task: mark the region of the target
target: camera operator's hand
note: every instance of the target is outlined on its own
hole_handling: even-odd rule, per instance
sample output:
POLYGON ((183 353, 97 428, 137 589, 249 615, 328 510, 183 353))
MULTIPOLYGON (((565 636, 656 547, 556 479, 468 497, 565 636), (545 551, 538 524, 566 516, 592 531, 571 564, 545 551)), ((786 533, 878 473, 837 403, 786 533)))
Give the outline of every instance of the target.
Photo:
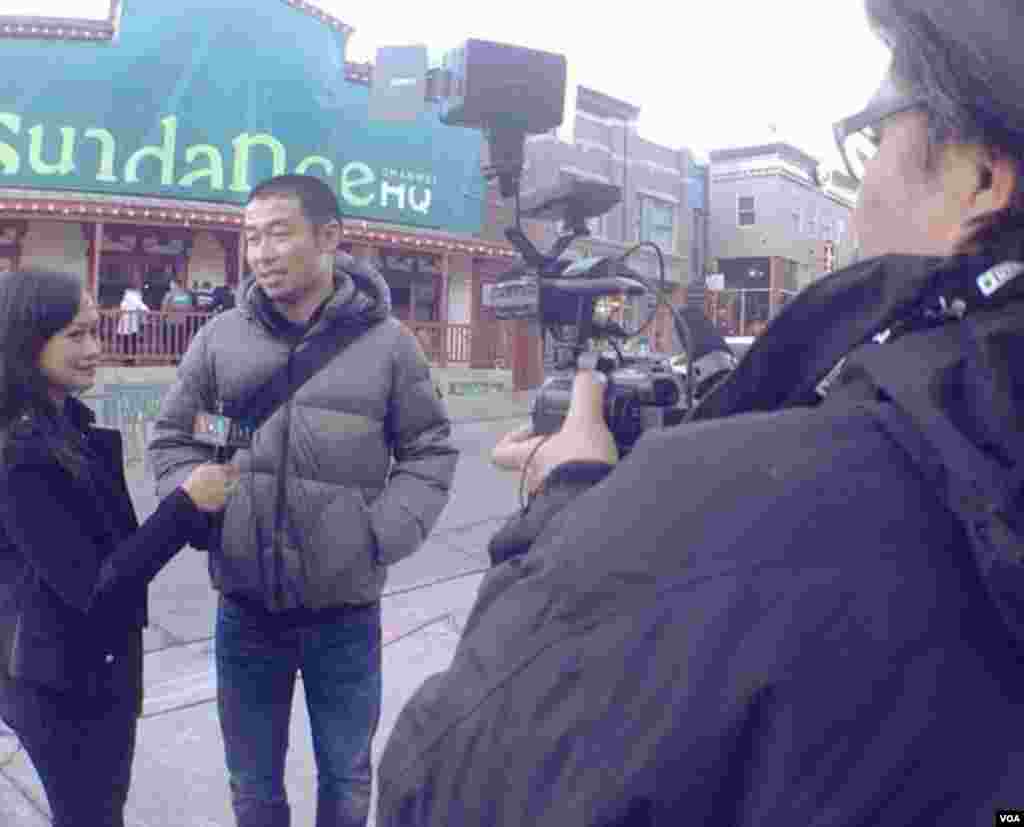
POLYGON ((526 485, 531 493, 537 490, 551 471, 557 466, 570 461, 598 461, 613 464, 619 460, 618 448, 604 418, 603 404, 606 382, 604 375, 589 369, 576 374, 568 413, 561 429, 550 437, 534 436, 529 425, 506 435, 492 451, 492 462, 498 467, 510 470, 522 470, 528 462, 526 485))

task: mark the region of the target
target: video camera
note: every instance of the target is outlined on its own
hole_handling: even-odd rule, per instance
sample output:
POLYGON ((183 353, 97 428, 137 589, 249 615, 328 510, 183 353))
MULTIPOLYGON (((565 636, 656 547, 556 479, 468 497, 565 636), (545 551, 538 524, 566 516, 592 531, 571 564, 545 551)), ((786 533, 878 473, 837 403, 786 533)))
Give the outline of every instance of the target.
MULTIPOLYGON (((442 123, 482 130, 488 141, 489 162, 482 170, 487 180, 498 179, 502 198, 515 198, 515 222, 504 234, 522 256, 522 264, 502 275, 490 289, 489 301, 499 320, 526 319, 539 321, 543 343, 549 335, 555 346, 555 372, 539 389, 532 412, 533 432, 546 435, 558 431, 569 409, 573 376, 580 367, 600 370, 608 377, 604 414, 621 454, 627 453, 646 428, 675 424, 693 407, 695 390, 710 387, 705 381, 698 389, 698 347, 688 323, 666 298, 663 251, 646 241, 623 254, 574 260, 562 257, 576 239, 590 235, 586 220, 605 214, 623 198, 619 186, 593 181, 577 181, 535 193, 525 201, 520 194, 526 135, 546 132, 559 126, 563 119, 567 69, 565 56, 481 40, 470 40, 444 57, 447 91, 441 113, 442 123), (655 307, 637 331, 626 331, 609 317, 605 300, 612 296, 635 296, 653 294, 670 307, 687 359, 685 408, 680 410, 680 385, 669 366, 649 359, 625 357, 619 344, 642 333, 654 318, 655 307), (523 232, 522 217, 561 221, 562 232, 548 252, 543 254, 523 232), (658 256, 661 277, 657 284, 627 266, 627 259, 641 247, 651 247, 658 256), (589 349, 592 341, 607 341, 615 357, 589 349)), ((707 322, 699 349, 703 353, 732 354, 724 340, 707 322)))

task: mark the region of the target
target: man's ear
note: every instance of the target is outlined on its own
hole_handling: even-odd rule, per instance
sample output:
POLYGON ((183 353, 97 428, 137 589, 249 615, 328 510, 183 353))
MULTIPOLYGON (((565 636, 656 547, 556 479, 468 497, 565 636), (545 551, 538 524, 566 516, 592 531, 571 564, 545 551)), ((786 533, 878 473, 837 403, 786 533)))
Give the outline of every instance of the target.
POLYGON ((341 224, 335 219, 332 220, 321 226, 318 232, 318 242, 322 252, 327 253, 334 254, 337 250, 341 242, 342 235, 341 230, 341 224))

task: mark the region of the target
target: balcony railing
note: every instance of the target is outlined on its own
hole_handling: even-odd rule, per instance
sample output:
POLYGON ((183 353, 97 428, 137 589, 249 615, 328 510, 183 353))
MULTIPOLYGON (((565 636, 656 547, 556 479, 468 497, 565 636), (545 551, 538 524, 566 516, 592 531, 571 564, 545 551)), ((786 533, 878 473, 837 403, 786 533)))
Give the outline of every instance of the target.
MULTIPOLYGON (((174 365, 180 361, 193 337, 213 314, 196 312, 124 311, 117 309, 100 310, 100 337, 103 347, 103 362, 108 365, 174 365)), ((473 326, 469 324, 450 324, 422 322, 405 322, 418 339, 431 363, 440 366, 455 364, 484 363, 497 367, 509 367, 511 351, 511 334, 504 324, 496 324, 494 330, 481 332, 481 341, 477 346, 477 353, 473 353, 473 326)))
POLYGON ((117 309, 100 310, 99 334, 103 347, 103 363, 110 364, 164 365, 176 364, 185 352, 193 336, 213 314, 196 312, 124 311, 117 309))
POLYGON ((766 328, 769 322, 796 293, 792 291, 767 289, 727 289, 716 291, 705 292, 705 313, 724 336, 757 336, 766 328))
POLYGON ((512 348, 512 332, 509 326, 503 323, 493 323, 488 330, 481 328, 478 334, 481 338, 474 353, 473 340, 474 334, 473 325, 447 323, 406 321, 405 325, 414 333, 431 363, 442 367, 452 364, 467 364, 474 362, 500 368, 510 368, 512 348))

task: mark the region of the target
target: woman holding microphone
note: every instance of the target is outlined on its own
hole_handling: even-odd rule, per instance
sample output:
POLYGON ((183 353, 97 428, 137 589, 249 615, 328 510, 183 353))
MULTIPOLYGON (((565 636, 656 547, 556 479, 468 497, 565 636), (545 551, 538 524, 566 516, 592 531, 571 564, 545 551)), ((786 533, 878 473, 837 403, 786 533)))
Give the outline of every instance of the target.
POLYGON ((232 465, 202 465, 140 526, 125 482, 121 433, 93 426, 93 413, 76 396, 93 385, 101 349, 97 336, 99 315, 94 301, 77 277, 64 273, 14 272, 0 275, 0 716, 19 737, 40 776, 57 827, 122 827, 142 697, 143 629, 147 622, 147 585, 179 550, 208 531, 207 513, 222 510, 239 473, 232 465))

